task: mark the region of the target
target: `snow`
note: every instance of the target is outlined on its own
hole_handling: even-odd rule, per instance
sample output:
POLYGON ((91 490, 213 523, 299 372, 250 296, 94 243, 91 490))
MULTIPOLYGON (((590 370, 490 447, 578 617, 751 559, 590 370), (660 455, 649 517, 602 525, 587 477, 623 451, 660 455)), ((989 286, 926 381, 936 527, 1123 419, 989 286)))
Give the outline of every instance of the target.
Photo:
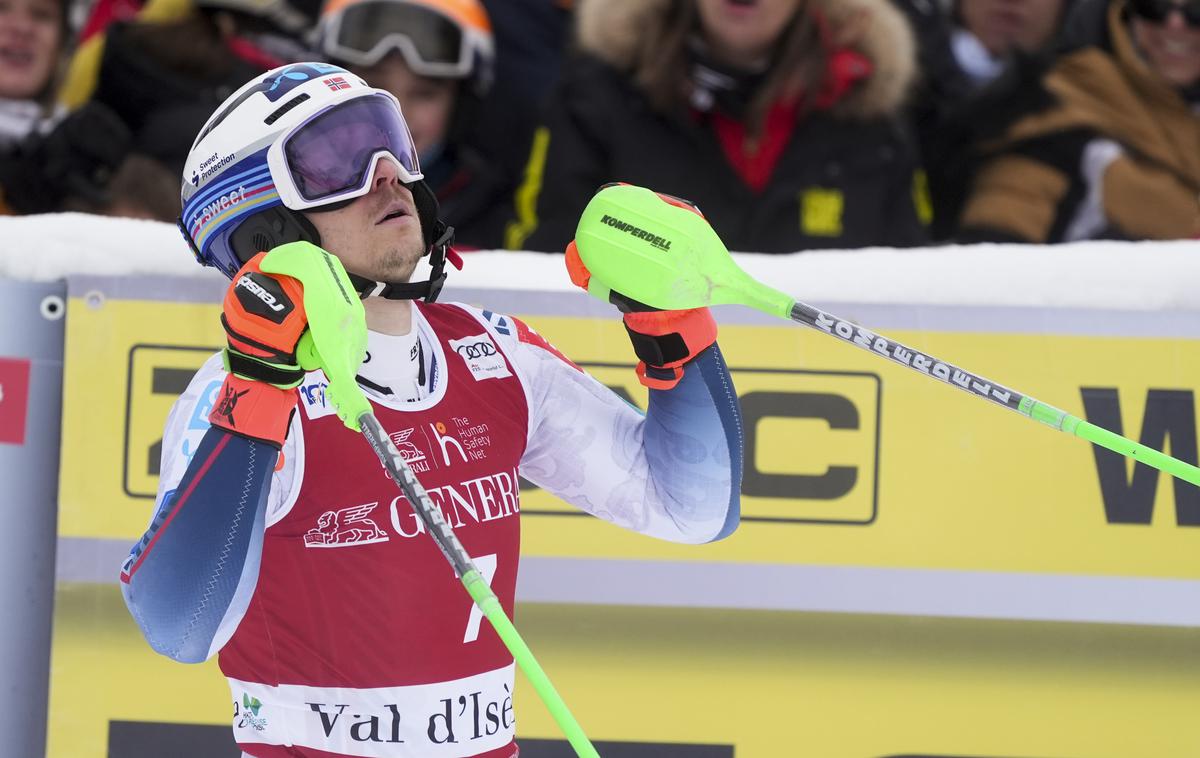
MULTIPOLYGON (((1185 241, 1162 243, 1095 242, 1056 246, 993 245, 961 246, 905 250, 813 251, 792 255, 735 254, 736 261, 752 275, 806 302, 907 303, 950 305, 1055 307, 1130 310, 1200 310, 1200 242, 1185 241)), ((215 271, 198 266, 175 226, 157 222, 76 214, 0 217, 0 278, 45 282, 73 275, 162 275, 188 277, 221 277, 215 271)), ((571 291, 561 256, 505 251, 467 253, 465 271, 450 271, 455 286, 508 290, 571 291)))

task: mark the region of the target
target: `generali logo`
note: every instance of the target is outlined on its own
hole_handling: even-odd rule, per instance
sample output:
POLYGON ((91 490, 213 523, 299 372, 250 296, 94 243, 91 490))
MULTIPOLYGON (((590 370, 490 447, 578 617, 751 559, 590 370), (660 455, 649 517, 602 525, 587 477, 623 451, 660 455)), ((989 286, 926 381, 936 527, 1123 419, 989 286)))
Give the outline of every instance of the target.
POLYGON ((430 469, 430 465, 424 453, 411 440, 416 428, 408 428, 389 435, 401 457, 415 473, 427 473, 430 469))
POLYGON ((318 519, 316 526, 304 534, 305 548, 330 548, 356 546, 388 541, 389 537, 369 515, 378 506, 377 502, 336 510, 326 511, 318 519))

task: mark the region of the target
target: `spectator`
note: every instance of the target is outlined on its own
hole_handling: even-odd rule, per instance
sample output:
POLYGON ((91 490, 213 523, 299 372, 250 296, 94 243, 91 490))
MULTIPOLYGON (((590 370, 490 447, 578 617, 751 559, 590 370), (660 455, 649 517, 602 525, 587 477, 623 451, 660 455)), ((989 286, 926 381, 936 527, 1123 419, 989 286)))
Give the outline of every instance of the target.
POLYGON ((479 248, 498 248, 511 182, 502 169, 464 141, 465 136, 491 84, 494 65, 493 40, 489 17, 479 0, 331 0, 324 8, 317 34, 319 52, 329 61, 348 68, 372 85, 396 95, 416 146, 424 179, 437 196, 443 220, 455 228, 458 245, 479 248))
POLYGON ((959 68, 973 85, 986 84, 999 76, 1009 56, 1015 51, 1036 53, 1046 48, 1053 40, 1060 26, 1069 0, 955 0, 952 9, 954 26, 951 36, 951 46, 954 58, 959 68))
POLYGON ((248 78, 288 62, 310 58, 311 50, 299 41, 315 25, 318 0, 280 0, 268 4, 257 0, 197 0, 195 11, 173 22, 116 21, 107 26, 96 86, 89 99, 109 107, 129 129, 139 150, 160 162, 173 173, 180 174, 194 135, 219 103, 248 78))
POLYGON ((0 0, 0 135, 0 214, 26 214, 87 207, 102 207, 101 187, 118 165, 128 147, 128 132, 112 115, 102 108, 89 106, 67 116, 54 102, 54 93, 69 38, 66 17, 66 3, 55 0, 0 0))
POLYGON ((529 153, 530 144, 545 99, 558 81, 570 36, 573 0, 482 0, 492 22, 496 51, 496 67, 493 85, 484 100, 468 140, 501 166, 508 176, 519 176, 529 153))
POLYGON ((933 215, 930 235, 939 240, 951 236, 961 201, 960 190, 953 172, 961 160, 961 153, 975 138, 974 132, 979 123, 973 111, 973 99, 977 92, 997 79, 1009 66, 1024 65, 1048 51, 1073 0, 929 0, 892 0, 910 18, 918 40, 921 79, 911 108, 924 168, 928 176, 933 215))
POLYGON ((107 39, 107 28, 115 21, 162 22, 174 22, 187 16, 195 10, 191 0, 129 0, 95 0, 81 30, 58 93, 58 101, 70 110, 78 109, 89 100, 96 87, 101 59, 107 39))
POLYGON ((65 6, 60 0, 0 0, 0 186, 8 190, 0 196, 0 212, 13 212, 12 202, 8 200, 17 184, 13 175, 15 161, 24 160, 19 154, 21 143, 51 129, 53 122, 53 87, 66 37, 65 6))
POLYGON ((9 147, 37 129, 51 113, 53 86, 65 41, 65 9, 61 0, 0 0, 0 147, 9 147))
POLYGON ((245 79, 278 65, 286 59, 311 57, 310 51, 297 40, 315 23, 316 0, 283 0, 266 4, 255 0, 198 0, 196 9, 180 13, 177 0, 152 0, 134 21, 114 21, 92 38, 73 63, 64 95, 78 106, 50 133, 19 145, 14 159, 0 163, 0 186, 21 188, 7 195, 9 210, 24 213, 70 210, 173 221, 179 216, 177 193, 162 190, 176 185, 192 138, 216 105, 245 79))
POLYGON ((911 35, 900 14, 883 0, 586 0, 576 5, 579 54, 566 63, 563 80, 534 139, 523 184, 516 193, 517 219, 506 229, 506 247, 560 252, 573 236, 575 220, 598 186, 611 181, 624 181, 694 199, 731 249, 764 252, 920 243, 925 239, 913 202, 915 154, 901 127, 898 112, 912 77, 915 63, 911 35))
MULTIPOLYGON (((1132 239, 1176 239, 1200 235, 1200 115, 1200 2, 1189 0, 1184 5, 1170 0, 1089 0, 1076 9, 1069 23, 1066 51, 1043 76, 1010 85, 1025 108, 1016 119, 1009 119, 999 140, 985 141, 979 152, 982 166, 975 176, 960 222, 963 240, 1005 240, 1041 243, 1103 238, 1132 239)), ((997 121, 984 109, 978 116, 985 122, 997 121)))

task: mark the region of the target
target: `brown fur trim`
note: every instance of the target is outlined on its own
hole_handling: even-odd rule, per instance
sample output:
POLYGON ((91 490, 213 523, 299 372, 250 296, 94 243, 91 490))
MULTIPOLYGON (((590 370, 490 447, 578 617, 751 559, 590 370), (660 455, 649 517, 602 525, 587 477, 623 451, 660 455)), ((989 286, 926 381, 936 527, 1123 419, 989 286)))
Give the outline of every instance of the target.
POLYGON ((627 71, 632 67, 642 41, 647 34, 657 34, 673 0, 578 0, 575 7, 576 41, 581 49, 601 59, 618 70, 627 71))
MULTIPOLYGON (((916 49, 912 31, 903 15, 886 0, 807 0, 811 7, 828 18, 831 42, 860 51, 874 63, 874 73, 836 107, 836 113, 844 117, 865 119, 893 114, 904 101, 916 76, 916 49)), ((627 71, 632 68, 643 40, 658 37, 673 0, 579 0, 576 4, 576 40, 580 49, 603 60, 618 70, 627 71)))
POLYGON ((836 107, 836 113, 847 117, 866 119, 893 114, 905 101, 916 78, 917 52, 913 33, 905 17, 886 0, 812 0, 827 15, 834 40, 861 52, 874 63, 874 73, 855 92, 836 107), (850 36, 850 39, 839 39, 839 34, 850 36))

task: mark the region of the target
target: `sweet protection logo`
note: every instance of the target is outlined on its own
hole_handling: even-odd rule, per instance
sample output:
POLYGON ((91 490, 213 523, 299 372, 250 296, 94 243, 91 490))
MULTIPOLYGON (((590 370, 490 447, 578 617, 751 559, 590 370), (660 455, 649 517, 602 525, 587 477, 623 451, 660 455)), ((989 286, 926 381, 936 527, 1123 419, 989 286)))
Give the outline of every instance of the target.
POLYGON ((0 358, 0 444, 24 445, 25 439, 29 390, 29 383, 31 362, 27 359, 0 358))

